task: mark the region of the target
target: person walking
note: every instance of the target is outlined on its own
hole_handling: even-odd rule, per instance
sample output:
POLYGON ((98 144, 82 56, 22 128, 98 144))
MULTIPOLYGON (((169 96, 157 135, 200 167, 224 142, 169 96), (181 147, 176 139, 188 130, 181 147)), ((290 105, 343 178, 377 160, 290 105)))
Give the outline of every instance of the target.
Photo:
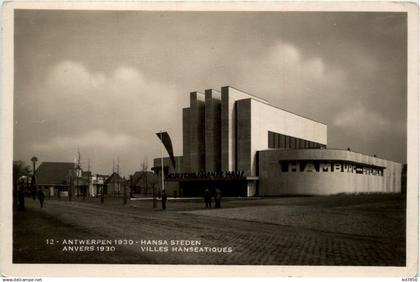
POLYGON ((204 199, 206 207, 207 208, 211 208, 211 194, 209 189, 207 188, 206 187, 204 195, 204 199))
POLYGON ((43 208, 43 204, 44 202, 45 196, 42 190, 43 189, 39 189, 38 194, 38 198, 40 202, 41 208, 43 208))
POLYGON ((221 206, 221 202, 222 194, 220 189, 218 187, 215 191, 215 208, 220 208, 221 206))
POLYGON ((166 190, 163 190, 161 196, 162 206, 162 210, 165 210, 166 208, 167 195, 165 191, 166 190))

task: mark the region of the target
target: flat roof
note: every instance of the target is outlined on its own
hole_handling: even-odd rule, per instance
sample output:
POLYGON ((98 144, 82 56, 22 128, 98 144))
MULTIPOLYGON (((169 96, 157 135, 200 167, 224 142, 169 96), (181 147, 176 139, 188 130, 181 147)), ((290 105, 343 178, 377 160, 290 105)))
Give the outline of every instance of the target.
POLYGON ((253 94, 251 94, 247 92, 232 86, 226 85, 228 86, 224 86, 220 88, 232 88, 236 90, 244 93, 248 95, 252 98, 254 98, 259 101, 263 101, 267 103, 269 102, 267 100, 257 96, 253 94))

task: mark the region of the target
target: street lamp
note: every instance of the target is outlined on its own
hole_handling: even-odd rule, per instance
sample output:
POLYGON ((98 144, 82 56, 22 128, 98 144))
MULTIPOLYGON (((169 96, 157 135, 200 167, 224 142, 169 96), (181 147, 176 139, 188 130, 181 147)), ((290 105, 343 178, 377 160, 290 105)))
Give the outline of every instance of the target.
POLYGON ((35 175, 36 163, 38 160, 39 159, 35 156, 34 155, 31 159, 31 161, 33 164, 33 169, 32 182, 31 187, 32 185, 32 196, 35 201, 36 197, 36 179, 35 175))

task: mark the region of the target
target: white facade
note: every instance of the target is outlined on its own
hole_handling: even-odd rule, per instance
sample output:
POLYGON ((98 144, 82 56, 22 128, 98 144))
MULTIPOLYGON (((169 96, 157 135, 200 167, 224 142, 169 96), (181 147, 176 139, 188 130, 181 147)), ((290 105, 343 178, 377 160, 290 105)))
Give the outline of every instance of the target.
MULTIPOLYGON (((173 185, 174 191, 178 188, 191 195, 201 195, 199 190, 206 186, 222 188, 224 194, 248 196, 311 195, 324 195, 342 193, 396 193, 401 192, 401 184, 402 164, 345 150, 327 150, 327 126, 323 123, 312 120, 271 105, 265 100, 226 85, 219 91, 207 89, 204 94, 197 92, 190 92, 190 108, 183 108, 183 144, 184 156, 180 157, 182 164, 174 171, 169 170, 169 178, 173 185), (292 171, 284 170, 285 163, 291 166, 292 171)), ((170 168, 168 160, 164 163, 170 168)), ((157 158, 154 165, 158 167, 157 158)))
POLYGON ((249 98, 237 102, 237 143, 239 143, 239 147, 237 150, 238 159, 239 164, 237 170, 244 170, 248 176, 255 176, 257 167, 257 151, 264 150, 269 148, 268 139, 268 133, 269 131, 288 136, 325 145, 327 144, 327 127, 326 125, 289 112, 273 106, 265 102, 249 98))
POLYGON ((237 120, 236 111, 236 102, 243 99, 248 99, 253 97, 256 100, 263 102, 265 102, 265 100, 258 98, 229 86, 221 88, 222 97, 221 112, 221 158, 221 169, 229 171, 236 170, 236 139, 237 141, 236 133, 236 124, 237 120))

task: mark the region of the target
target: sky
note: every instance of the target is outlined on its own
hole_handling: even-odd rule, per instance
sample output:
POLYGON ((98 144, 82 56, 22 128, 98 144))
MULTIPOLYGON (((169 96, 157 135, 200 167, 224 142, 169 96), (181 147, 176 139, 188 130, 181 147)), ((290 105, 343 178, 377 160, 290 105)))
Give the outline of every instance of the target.
POLYGON ((286 12, 184 12, 15 10, 14 144, 14 159, 30 163, 30 158, 35 155, 41 161, 74 161, 79 149, 83 168, 87 170, 87 163, 94 173, 112 173, 113 163, 119 161, 121 174, 127 176, 142 168, 142 163, 146 160, 150 169, 153 165, 153 158, 160 157, 161 146, 155 132, 169 131, 176 155, 182 155, 182 108, 189 106, 189 93, 229 85, 267 100, 273 105, 321 122, 328 126, 328 147, 347 149, 399 162, 406 162, 407 74, 406 15, 402 13, 286 12))

